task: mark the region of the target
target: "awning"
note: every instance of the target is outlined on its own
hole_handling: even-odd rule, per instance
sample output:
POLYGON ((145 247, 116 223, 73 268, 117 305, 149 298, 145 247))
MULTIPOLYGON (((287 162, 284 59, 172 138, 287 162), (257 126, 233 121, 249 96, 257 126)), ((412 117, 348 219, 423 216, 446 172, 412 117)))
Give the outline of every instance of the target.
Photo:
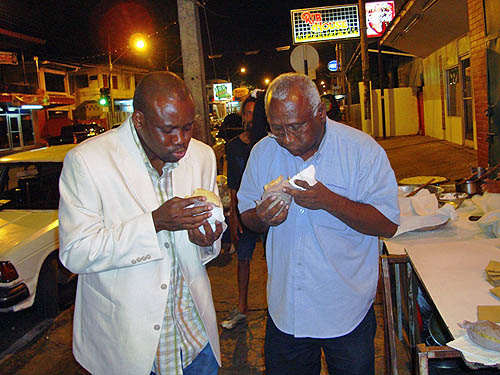
POLYGON ((465 35, 468 31, 468 20, 467 1, 447 0, 409 0, 396 16, 380 39, 380 45, 389 46, 401 51, 407 52, 420 57, 425 57, 457 38, 465 35))
POLYGON ((13 106, 32 105, 42 105, 44 109, 75 104, 75 100, 74 98, 61 95, 48 94, 34 95, 30 94, 12 93, 0 93, 0 103, 4 103, 9 104, 13 106))
POLYGON ((71 105, 75 104, 75 99, 70 97, 55 95, 50 95, 49 93, 49 105, 52 106, 58 106, 71 105))

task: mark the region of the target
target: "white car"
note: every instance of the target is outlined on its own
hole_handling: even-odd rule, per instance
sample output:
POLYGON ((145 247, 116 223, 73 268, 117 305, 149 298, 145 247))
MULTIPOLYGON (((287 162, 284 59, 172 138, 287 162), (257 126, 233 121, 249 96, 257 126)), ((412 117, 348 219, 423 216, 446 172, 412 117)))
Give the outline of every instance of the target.
POLYGON ((39 313, 46 317, 55 317, 59 311, 59 286, 75 277, 61 265, 58 259, 59 240, 58 231, 58 214, 59 192, 58 184, 64 157, 69 150, 77 145, 67 144, 26 151, 0 158, 0 312, 18 311, 35 305, 39 313))

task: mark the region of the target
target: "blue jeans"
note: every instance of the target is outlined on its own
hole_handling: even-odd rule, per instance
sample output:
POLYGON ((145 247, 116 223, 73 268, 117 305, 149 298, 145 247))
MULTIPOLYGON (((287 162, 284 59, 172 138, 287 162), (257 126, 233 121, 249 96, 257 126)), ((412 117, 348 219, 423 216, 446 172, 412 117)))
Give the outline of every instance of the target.
MULTIPOLYGON (((187 367, 183 369, 183 375, 217 375, 219 366, 209 343, 205 347, 187 367)), ((152 371, 150 375, 156 375, 152 371)), ((182 358, 182 352, 181 355, 182 358)))
POLYGON ((321 349, 323 349, 328 367, 329 374, 342 375, 374 375, 374 341, 376 329, 376 321, 373 305, 360 324, 350 333, 344 336, 324 339, 312 338, 298 338, 282 332, 276 326, 268 313, 267 319, 265 343, 264 347, 266 370, 266 375, 319 375, 321 370, 321 349))

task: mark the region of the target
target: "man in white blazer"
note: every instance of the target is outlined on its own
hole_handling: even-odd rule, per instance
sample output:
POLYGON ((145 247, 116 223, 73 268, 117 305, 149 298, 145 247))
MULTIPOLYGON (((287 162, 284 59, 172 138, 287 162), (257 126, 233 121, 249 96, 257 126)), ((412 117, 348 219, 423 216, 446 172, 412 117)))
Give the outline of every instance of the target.
POLYGON ((157 72, 146 76, 137 87, 134 97, 134 113, 120 127, 84 142, 67 154, 60 182, 60 261, 71 271, 79 275, 74 317, 73 353, 78 362, 94 375, 103 374, 158 375, 169 374, 216 374, 221 361, 215 311, 205 264, 219 254, 222 226, 217 221, 214 231, 207 221, 213 207, 203 198, 188 198, 197 187, 217 192, 215 155, 210 147, 191 138, 195 115, 193 98, 185 84, 177 75, 167 72, 157 72), (191 207, 195 201, 202 201, 201 206, 191 207))

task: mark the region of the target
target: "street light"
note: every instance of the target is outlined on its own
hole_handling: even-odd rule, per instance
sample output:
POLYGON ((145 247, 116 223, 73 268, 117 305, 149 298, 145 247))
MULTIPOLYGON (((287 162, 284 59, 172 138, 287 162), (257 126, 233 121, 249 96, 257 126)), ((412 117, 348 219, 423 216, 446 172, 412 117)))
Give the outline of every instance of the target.
POLYGON ((145 51, 147 47, 147 43, 145 37, 141 33, 136 33, 131 36, 129 40, 129 45, 112 61, 111 53, 110 42, 108 37, 108 52, 109 74, 108 78, 109 98, 109 105, 111 108, 111 120, 109 124, 110 128, 112 126, 111 122, 114 121, 114 115, 115 113, 114 108, 114 104, 112 84, 112 76, 113 64, 121 58, 126 52, 130 50, 130 45, 134 49, 141 52, 145 51))
POLYGON ((147 43, 143 35, 139 33, 137 33, 132 35, 129 41, 129 45, 113 60, 111 58, 111 50, 112 49, 108 48, 108 58, 110 70, 110 73, 113 68, 113 64, 119 59, 127 52, 130 50, 130 46, 131 46, 136 50, 140 52, 144 52, 147 47, 147 43))
POLYGON ((242 67, 231 75, 230 76, 228 72, 228 81, 231 82, 234 76, 239 73, 244 74, 245 74, 247 70, 246 67, 242 66, 244 67, 242 67))
POLYGON ((269 78, 265 78, 264 81, 264 82, 267 86, 270 82, 270 79, 269 78))
POLYGON ((143 51, 146 49, 147 45, 146 41, 142 34, 137 33, 131 36, 131 44, 135 49, 139 51, 143 51))

